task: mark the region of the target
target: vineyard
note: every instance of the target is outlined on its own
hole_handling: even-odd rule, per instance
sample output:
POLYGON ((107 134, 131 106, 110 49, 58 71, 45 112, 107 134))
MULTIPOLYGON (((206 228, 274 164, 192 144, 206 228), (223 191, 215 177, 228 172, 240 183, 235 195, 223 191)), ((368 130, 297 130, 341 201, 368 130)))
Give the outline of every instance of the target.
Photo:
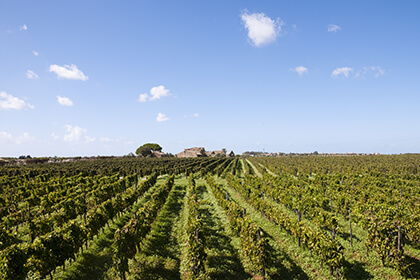
POLYGON ((273 157, 156 158, 103 158, 56 163, 35 162, 19 165, 5 165, 0 167, 0 279, 224 279, 420 279, 420 155, 378 155, 374 156, 295 156, 273 157))

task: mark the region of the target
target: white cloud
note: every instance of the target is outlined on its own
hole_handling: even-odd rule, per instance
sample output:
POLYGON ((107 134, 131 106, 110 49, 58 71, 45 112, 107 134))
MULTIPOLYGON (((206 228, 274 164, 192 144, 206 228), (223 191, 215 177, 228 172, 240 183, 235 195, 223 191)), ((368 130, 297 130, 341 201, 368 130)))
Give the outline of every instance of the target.
POLYGON ((158 115, 156 119, 157 122, 161 122, 168 121, 169 119, 167 116, 161 113, 158 113, 158 115))
POLYGON ((341 30, 341 27, 337 25, 333 24, 329 24, 328 27, 328 32, 336 32, 341 30))
POLYGON ((37 51, 33 50, 32 52, 34 56, 39 56, 39 53, 37 51))
POLYGON ((28 133, 26 132, 21 136, 20 136, 15 139, 15 143, 19 144, 29 142, 34 140, 35 138, 28 133))
POLYGON ((150 95, 146 93, 140 94, 138 98, 138 102, 143 103, 149 101, 158 100, 156 99, 161 99, 162 97, 166 97, 171 95, 170 90, 165 88, 163 85, 159 85, 161 86, 152 87, 150 91, 150 95))
POLYGON ((20 30, 22 31, 22 30, 26 31, 28 28, 26 24, 22 25, 19 29, 20 30))
POLYGON ((349 75, 349 73, 353 71, 353 68, 345 67, 340 67, 342 68, 337 68, 333 70, 332 75, 333 77, 337 77, 341 75, 345 76, 347 79, 349 75))
POLYGON ((290 69, 290 70, 295 72, 298 73, 299 76, 301 76, 309 71, 308 70, 306 67, 302 66, 298 66, 298 67, 290 69))
POLYGON ((7 142, 12 142, 12 135, 9 133, 2 131, 0 131, 0 142, 4 143, 7 142))
POLYGON ((276 38, 281 30, 281 26, 285 23, 278 19, 275 21, 268 17, 263 13, 256 13, 250 14, 245 10, 241 15, 242 21, 245 27, 248 31, 248 37, 251 41, 254 46, 258 47, 275 41, 276 38))
POLYGON ((56 134, 53 132, 51 135, 51 137, 55 140, 59 140, 60 137, 56 134))
POLYGON ((83 138, 84 134, 86 133, 86 129, 76 126, 72 126, 67 124, 66 126, 65 124, 65 128, 68 134, 64 135, 64 141, 70 141, 68 142, 78 141, 83 138))
POLYGON ((6 93, 7 92, 0 92, 0 109, 9 110, 9 109, 20 110, 29 108, 34 110, 34 106, 28 103, 27 103, 23 100, 6 93))
POLYGON ((383 69, 379 66, 371 66, 369 67, 364 67, 355 74, 354 78, 357 79, 365 79, 366 77, 370 77, 373 75, 375 79, 385 74, 385 70, 383 69))
POLYGON ((30 79, 35 79, 35 80, 39 78, 39 77, 36 73, 31 70, 27 70, 26 75, 27 78, 30 79))
POLYGON ((66 97, 57 96, 57 100, 59 104, 63 106, 67 106, 69 107, 73 106, 73 101, 66 97))
POLYGON ((84 81, 88 80, 88 78, 82 71, 78 69, 76 65, 72 64, 70 65, 66 65, 62 66, 56 65, 50 65, 49 70, 50 72, 54 72, 57 76, 59 78, 75 80, 80 80, 84 81))
POLYGON ((148 98, 148 94, 146 93, 142 93, 144 94, 140 94, 138 100, 138 102, 142 103, 147 102, 148 98))
POLYGON ((112 140, 110 138, 106 137, 100 137, 99 141, 102 142, 111 142, 112 140))
POLYGON ((97 139, 93 138, 95 137, 85 136, 85 142, 90 143, 95 141, 97 139))
POLYGON ((83 140, 84 141, 88 143, 96 141, 95 140, 95 138, 91 137, 86 135, 87 130, 82 128, 78 126, 73 126, 66 124, 65 127, 67 134, 64 135, 63 140, 69 142, 75 142, 83 140))
POLYGON ((199 117, 199 113, 195 113, 193 114, 186 115, 182 116, 185 118, 189 118, 194 117, 195 118, 199 117))
POLYGON ((26 132, 22 134, 22 135, 15 138, 9 133, 2 131, 0 131, 0 143, 12 143, 19 144, 29 142, 34 140, 35 138, 28 133, 26 132))
POLYGON ((162 86, 153 87, 150 91, 151 96, 150 100, 154 100, 159 99, 163 97, 169 96, 169 90, 164 88, 164 86, 160 85, 162 86))
POLYGON ((377 78, 383 75, 384 75, 385 71, 385 69, 384 71, 381 67, 377 66, 373 66, 372 65, 371 70, 375 72, 375 78, 377 78))

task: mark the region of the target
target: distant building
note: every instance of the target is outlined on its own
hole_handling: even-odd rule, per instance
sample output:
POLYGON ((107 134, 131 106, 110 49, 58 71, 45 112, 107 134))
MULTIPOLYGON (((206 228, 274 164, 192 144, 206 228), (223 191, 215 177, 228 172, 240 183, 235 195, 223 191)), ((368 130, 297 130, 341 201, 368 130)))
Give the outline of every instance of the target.
POLYGON ((184 149, 184 151, 177 154, 175 156, 180 158, 191 157, 203 157, 207 156, 205 152, 205 151, 204 147, 194 147, 192 148, 184 149))
POLYGON ((152 153, 152 157, 161 158, 165 157, 169 157, 169 155, 165 153, 158 151, 153 151, 152 153))
POLYGON ((222 156, 226 156, 226 153, 223 151, 205 151, 204 147, 194 147, 192 148, 184 149, 184 151, 177 154, 175 156, 180 158, 191 157, 211 157, 222 156))
POLYGON ((226 153, 223 151, 207 151, 205 152, 207 156, 211 157, 215 157, 219 155, 224 156, 226 156, 226 153))

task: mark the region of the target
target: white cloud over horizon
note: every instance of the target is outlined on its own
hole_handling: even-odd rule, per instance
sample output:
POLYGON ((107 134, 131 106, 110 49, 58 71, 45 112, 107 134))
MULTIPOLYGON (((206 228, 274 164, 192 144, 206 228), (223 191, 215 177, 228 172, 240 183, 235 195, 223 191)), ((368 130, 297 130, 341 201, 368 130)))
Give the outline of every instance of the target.
POLYGON ((159 113, 158 114, 158 115, 156 119, 157 122, 162 122, 170 120, 165 114, 159 113))
POLYGON ((82 128, 78 126, 73 126, 66 124, 65 127, 67 134, 64 135, 63 140, 69 142, 78 141, 83 137, 87 130, 82 128))
POLYGON ((102 142, 111 142, 112 140, 110 138, 106 137, 100 137, 99 141, 102 142))
POLYGON ((27 72, 25 74, 28 79, 32 79, 36 80, 40 78, 39 77, 36 73, 31 70, 27 70, 27 72))
POLYGON ((26 132, 24 133, 20 136, 15 139, 16 144, 26 143, 32 141, 36 139, 28 133, 26 132))
POLYGON ((333 24, 329 24, 327 28, 328 32, 334 32, 341 31, 341 27, 337 25, 333 24))
MULTIPOLYGON (((54 141, 63 141, 69 143, 80 144, 84 143, 85 144, 89 144, 94 143, 95 147, 99 145, 103 145, 100 147, 109 147, 116 144, 121 145, 131 145, 135 142, 125 139, 124 137, 113 138, 101 136, 102 137, 92 137, 87 134, 87 129, 74 125, 66 124, 65 126, 64 124, 65 134, 61 135, 54 132, 51 133, 50 136, 54 141)), ((1 139, 1 134, 0 137, 1 139)))
POLYGON ((301 76, 306 73, 308 72, 308 68, 307 68, 303 66, 300 66, 290 69, 291 71, 295 72, 300 76, 301 76))
POLYGON ((67 97, 65 97, 57 96, 57 100, 60 105, 65 106, 66 106, 70 107, 74 105, 72 100, 67 97))
POLYGON ((351 71, 352 72, 353 72, 353 68, 347 67, 340 67, 342 68, 337 68, 333 70, 332 75, 333 77, 337 77, 341 75, 342 75, 347 78, 348 78, 348 77, 351 71))
POLYGON ((21 31, 26 31, 28 28, 26 24, 24 24, 18 29, 21 31))
POLYGON ((12 135, 9 133, 2 131, 0 131, 0 141, 1 143, 12 142, 12 135))
POLYGON ((152 87, 150 91, 150 95, 146 93, 140 94, 137 101, 141 103, 144 103, 148 101, 152 101, 160 99, 163 97, 166 97, 171 95, 170 90, 165 88, 163 85, 159 85, 161 86, 152 87))
POLYGON ((53 132, 52 134, 51 132, 51 137, 55 140, 59 140, 60 138, 57 134, 53 132))
POLYGON ((32 52, 34 56, 39 56, 39 52, 38 52, 34 50, 32 52))
POLYGON ((61 66, 53 64, 54 65, 50 65, 49 70, 51 72, 55 73, 59 79, 80 80, 85 81, 89 79, 81 70, 79 70, 77 66, 73 64, 61 66))
POLYGON ((7 110, 12 110, 10 109, 16 110, 28 109, 32 109, 36 108, 32 105, 19 98, 9 94, 3 91, 4 92, 0 92, 0 109, 7 110))
POLYGON ((95 138, 86 135, 87 130, 82 128, 78 126, 74 126, 67 124, 63 127, 65 127, 67 133, 64 135, 63 140, 67 142, 74 142, 83 141, 87 143, 94 142, 95 138))
POLYGON ((12 136, 12 134, 2 131, 0 131, 0 143, 9 143, 20 144, 29 142, 34 140, 36 139, 27 132, 24 132, 21 136, 15 137, 12 136))
POLYGON ((241 15, 241 19, 244 26, 248 31, 248 37, 254 46, 258 47, 274 42, 279 35, 280 30, 281 32, 281 27, 284 23, 279 19, 275 21, 263 13, 255 13, 249 14, 248 11, 244 11, 241 15))

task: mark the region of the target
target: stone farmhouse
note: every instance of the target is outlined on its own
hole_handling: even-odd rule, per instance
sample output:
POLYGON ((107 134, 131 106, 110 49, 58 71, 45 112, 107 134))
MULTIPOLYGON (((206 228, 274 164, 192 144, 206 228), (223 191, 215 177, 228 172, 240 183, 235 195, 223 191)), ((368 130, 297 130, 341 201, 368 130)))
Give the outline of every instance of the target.
POLYGON ((158 158, 169 157, 169 154, 164 153, 159 151, 153 151, 152 153, 152 157, 158 158))
POLYGON ((226 153, 223 151, 205 151, 204 147, 194 147, 192 148, 184 149, 184 151, 177 154, 175 156, 180 158, 191 157, 215 157, 219 155, 224 156, 226 156, 226 153))

